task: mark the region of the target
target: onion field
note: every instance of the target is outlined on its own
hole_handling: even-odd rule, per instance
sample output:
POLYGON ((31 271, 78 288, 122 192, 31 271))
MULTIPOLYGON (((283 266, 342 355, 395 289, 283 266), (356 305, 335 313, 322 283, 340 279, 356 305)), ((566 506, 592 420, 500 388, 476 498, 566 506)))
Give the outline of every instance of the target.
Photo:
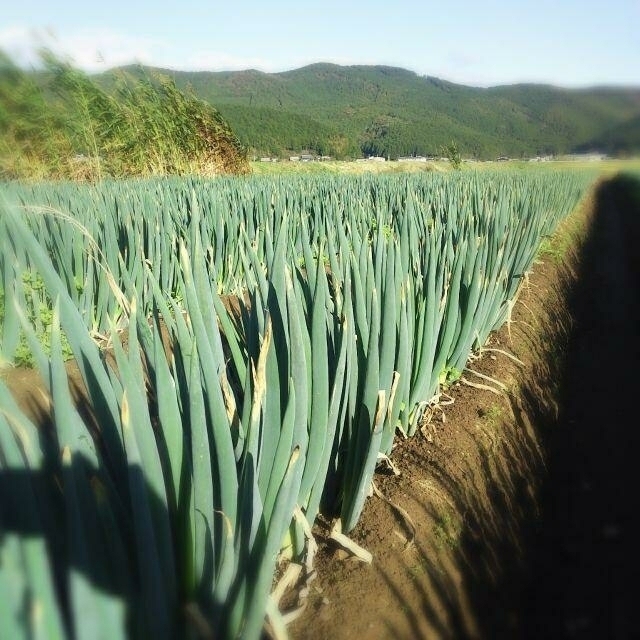
POLYGON ((443 389, 461 375, 469 358, 506 321, 544 238, 572 211, 595 179, 592 171, 504 171, 479 173, 181 178, 2 186, 0 193, 0 367, 34 366, 40 373, 51 414, 39 422, 19 405, 0 376, 0 638, 260 638, 265 626, 284 633, 286 622, 271 594, 277 569, 294 562, 310 573, 316 547, 311 528, 321 512, 348 536, 358 522, 378 463, 393 454, 394 439, 413 437, 426 410, 439 402, 443 389), (78 368, 84 386, 80 394, 68 384, 69 364, 78 368))

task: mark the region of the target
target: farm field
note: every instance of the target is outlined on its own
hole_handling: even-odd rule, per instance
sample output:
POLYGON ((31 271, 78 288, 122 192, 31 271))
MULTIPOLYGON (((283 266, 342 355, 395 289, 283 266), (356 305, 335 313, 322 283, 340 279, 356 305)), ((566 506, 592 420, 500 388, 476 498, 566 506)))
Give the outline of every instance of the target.
MULTIPOLYGON (((626 488, 633 485, 634 459, 638 444, 635 425, 640 306, 636 252, 640 206, 639 173, 633 178, 605 180, 542 249, 515 308, 511 325, 493 334, 489 345, 517 356, 520 362, 490 351, 468 367, 493 379, 492 391, 456 383, 449 393, 455 401, 434 414, 419 439, 399 443, 393 456, 401 476, 386 473, 376 480, 383 497, 370 499, 352 536, 376 558, 371 566, 349 560, 327 540, 309 613, 292 625, 292 638, 574 638, 633 637, 637 626, 634 601, 627 588, 640 568, 640 559, 633 533, 637 526, 635 501, 626 488), (601 376, 601 367, 620 350, 630 355, 620 376, 601 376)), ((327 524, 318 527, 318 538, 326 536, 327 524)), ((469 382, 487 382, 468 373, 469 382)))
MULTIPOLYGON (((394 161, 384 162, 369 159, 357 161, 337 161, 291 162, 286 160, 275 162, 249 161, 253 175, 324 174, 339 174, 356 175, 364 173, 380 174, 407 173, 426 173, 435 172, 444 173, 452 171, 451 163, 447 160, 436 160, 424 162, 406 161, 394 161)), ((589 170, 598 172, 604 175, 612 175, 620 171, 640 171, 640 158, 634 157, 626 159, 611 158, 598 161, 558 159, 552 161, 540 162, 521 160, 511 160, 504 162, 463 160, 462 168, 477 171, 518 171, 526 173, 554 172, 559 170, 568 171, 580 171, 589 170)))
MULTIPOLYGON (((582 283, 589 281, 589 224, 612 224, 593 234, 611 242, 601 250, 622 258, 633 248, 633 181, 611 177, 637 164, 612 162, 585 166, 495 167, 453 172, 446 166, 417 173, 337 167, 234 178, 110 180, 92 186, 68 183, 4 184, 0 230, 0 520, 5 536, 0 541, 0 589, 15 595, 2 601, 2 631, 13 637, 91 635, 100 627, 112 637, 260 637, 262 630, 282 638, 292 610, 300 609, 289 629, 292 637, 492 637, 529 632, 534 624, 608 630, 608 622, 627 625, 627 597, 620 591, 609 615, 597 621, 574 608, 600 596, 596 590, 567 603, 555 619, 546 607, 523 607, 528 592, 556 575, 557 530, 568 531, 580 521, 560 521, 551 482, 563 486, 563 465, 572 469, 559 419, 584 421, 585 460, 589 457, 591 417, 598 415, 597 428, 607 417, 573 402, 595 399, 597 389, 571 391, 572 358, 582 330, 591 338, 602 329, 581 324, 594 306, 580 297, 582 283), (277 603, 278 592, 295 569, 298 577, 277 603)), ((624 305, 638 274, 609 260, 603 288, 631 320, 636 307, 624 305)), ((578 368, 599 383, 596 367, 633 328, 607 324, 596 362, 581 361, 578 368)), ((599 523, 618 540, 626 524, 599 523)), ((595 538, 577 553, 600 551, 595 538)))

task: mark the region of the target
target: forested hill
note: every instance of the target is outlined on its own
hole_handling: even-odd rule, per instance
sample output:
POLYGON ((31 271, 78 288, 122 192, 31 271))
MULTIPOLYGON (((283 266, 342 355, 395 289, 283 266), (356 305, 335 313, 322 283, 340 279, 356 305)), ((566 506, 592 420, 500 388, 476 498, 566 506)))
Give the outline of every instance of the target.
MULTIPOLYGON (((281 73, 267 73, 251 70, 228 72, 182 72, 136 67, 125 67, 128 73, 169 74, 179 87, 191 86, 196 94, 214 105, 228 120, 241 141, 256 154, 285 155, 307 149, 320 154, 342 157, 357 157, 363 155, 384 155, 392 158, 407 155, 440 155, 443 146, 455 141, 463 156, 487 158, 503 155, 514 157, 556 154, 594 148, 613 153, 638 151, 637 133, 627 137, 626 128, 636 133, 640 116, 640 88, 597 87, 586 89, 568 89, 545 85, 527 84, 481 88, 459 85, 399 68, 384 66, 344 66, 320 63, 281 73)), ((121 70, 112 70, 103 80, 121 70)))

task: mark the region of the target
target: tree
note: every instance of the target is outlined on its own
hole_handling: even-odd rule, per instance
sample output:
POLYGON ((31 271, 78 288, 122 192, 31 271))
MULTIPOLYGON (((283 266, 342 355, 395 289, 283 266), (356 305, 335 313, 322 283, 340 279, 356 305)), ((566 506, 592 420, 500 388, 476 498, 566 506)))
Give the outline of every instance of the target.
POLYGON ((462 162, 460 153, 457 145, 453 140, 449 144, 444 146, 442 152, 444 157, 445 157, 451 162, 452 166, 455 170, 460 170, 462 162))

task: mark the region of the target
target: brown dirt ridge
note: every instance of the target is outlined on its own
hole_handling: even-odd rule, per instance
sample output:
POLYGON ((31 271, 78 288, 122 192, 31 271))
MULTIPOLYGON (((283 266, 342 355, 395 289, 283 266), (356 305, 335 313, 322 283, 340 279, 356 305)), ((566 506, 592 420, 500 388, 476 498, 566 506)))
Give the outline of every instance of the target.
POLYGON ((468 365, 461 380, 448 391, 454 402, 434 410, 417 437, 398 443, 391 456, 401 475, 380 471, 373 479, 386 500, 371 496, 351 537, 374 555, 370 565, 350 557, 329 538, 331 523, 319 521, 314 528, 320 546, 305 612, 288 628, 292 640, 357 640, 437 638, 640 638, 634 596, 640 574, 640 555, 635 541, 638 519, 635 467, 640 442, 635 405, 640 359, 640 193, 638 181, 622 176, 601 182, 545 246, 521 290, 510 323, 492 337, 486 349, 468 365))

